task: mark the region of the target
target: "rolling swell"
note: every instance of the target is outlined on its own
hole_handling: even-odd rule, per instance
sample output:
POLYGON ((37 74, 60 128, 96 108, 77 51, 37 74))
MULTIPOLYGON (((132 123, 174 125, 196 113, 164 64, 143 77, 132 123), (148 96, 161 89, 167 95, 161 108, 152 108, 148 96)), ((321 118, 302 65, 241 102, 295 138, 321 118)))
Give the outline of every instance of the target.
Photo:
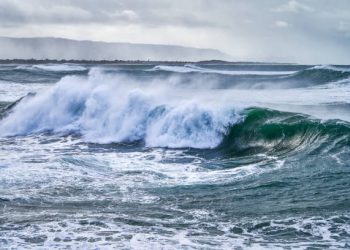
POLYGON ((257 70, 259 71, 251 70, 218 70, 210 68, 206 68, 191 64, 186 64, 183 66, 176 66, 158 65, 148 71, 165 71, 177 73, 192 73, 197 72, 195 73, 212 74, 224 75, 239 76, 245 76, 243 75, 250 76, 264 76, 285 75, 295 73, 295 71, 283 71, 257 70))
POLYGON ((13 82, 20 83, 54 83, 61 79, 64 76, 73 74, 77 74, 82 75, 87 73, 88 69, 82 66, 65 64, 59 65, 53 65, 47 64, 49 65, 35 65, 5 66, 7 67, 2 66, 0 70, 0 80, 13 82))
POLYGON ((197 78, 202 77, 205 82, 205 77, 213 79, 219 79, 217 86, 219 88, 227 88, 231 87, 240 88, 255 88, 259 89, 272 88, 295 88, 315 86, 335 82, 342 80, 350 79, 350 68, 345 67, 322 65, 314 66, 310 67, 306 66, 291 67, 292 65, 274 67, 263 65, 259 65, 249 69, 249 70, 241 65, 231 65, 227 66, 223 69, 218 69, 212 66, 208 67, 205 65, 198 64, 198 65, 187 64, 185 65, 170 66, 166 65, 158 65, 148 71, 149 73, 154 72, 161 73, 180 74, 188 77, 192 75, 197 78))
POLYGON ((308 68, 297 72, 291 75, 284 77, 285 78, 289 80, 296 81, 300 82, 300 84, 305 83, 306 81, 307 85, 315 85, 328 83, 350 78, 350 69, 346 68, 340 68, 332 66, 313 66, 315 67, 308 68))

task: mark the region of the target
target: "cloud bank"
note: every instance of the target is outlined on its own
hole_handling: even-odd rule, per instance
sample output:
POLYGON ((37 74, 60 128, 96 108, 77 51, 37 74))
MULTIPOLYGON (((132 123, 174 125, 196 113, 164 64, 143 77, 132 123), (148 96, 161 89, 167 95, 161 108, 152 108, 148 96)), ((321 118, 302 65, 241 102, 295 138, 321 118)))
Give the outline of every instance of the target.
POLYGON ((148 1, 136 0, 63 0, 59 1, 43 0, 0 0, 0 36, 23 37, 61 37, 82 40, 182 45, 187 46, 218 49, 233 56, 237 60, 270 61, 309 63, 336 63, 343 64, 350 63, 350 1, 346 0, 257 0, 243 1, 235 0, 227 1, 195 0, 191 1, 181 0, 152 0, 148 1))

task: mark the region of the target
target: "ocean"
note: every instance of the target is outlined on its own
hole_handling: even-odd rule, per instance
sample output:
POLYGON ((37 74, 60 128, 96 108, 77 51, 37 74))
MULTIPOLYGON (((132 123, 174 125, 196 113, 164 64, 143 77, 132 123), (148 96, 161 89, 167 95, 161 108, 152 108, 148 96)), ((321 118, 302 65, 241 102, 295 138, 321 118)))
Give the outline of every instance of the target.
POLYGON ((140 64, 0 64, 0 249, 295 249, 328 249, 350 248, 350 66, 207 62, 187 64, 182 63, 154 64, 150 63, 140 64))

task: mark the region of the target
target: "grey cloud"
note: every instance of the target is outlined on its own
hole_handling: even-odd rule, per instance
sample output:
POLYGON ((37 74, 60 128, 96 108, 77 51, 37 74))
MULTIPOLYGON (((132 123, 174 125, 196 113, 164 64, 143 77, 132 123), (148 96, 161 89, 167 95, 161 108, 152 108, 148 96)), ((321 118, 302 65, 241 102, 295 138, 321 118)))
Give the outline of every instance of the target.
POLYGON ((273 11, 280 12, 298 12, 302 11, 313 12, 314 10, 313 8, 307 5, 295 0, 291 0, 284 4, 278 7, 273 9, 273 11))
POLYGON ((150 43, 161 43, 213 48, 223 50, 239 60, 278 60, 304 62, 337 62, 341 63, 350 62, 346 55, 350 49, 349 33, 350 13, 350 0, 253 0, 247 1, 233 0, 229 1, 223 0, 214 1, 210 0, 152 0, 148 1, 140 0, 62 0, 58 1, 44 0, 0 0, 0 36, 62 36, 67 38, 150 43))

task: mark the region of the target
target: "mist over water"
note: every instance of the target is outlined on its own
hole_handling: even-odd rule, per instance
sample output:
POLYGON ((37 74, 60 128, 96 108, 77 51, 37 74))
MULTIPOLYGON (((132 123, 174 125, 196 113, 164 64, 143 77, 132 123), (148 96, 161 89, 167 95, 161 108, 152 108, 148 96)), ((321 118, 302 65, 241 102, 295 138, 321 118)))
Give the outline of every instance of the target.
POLYGON ((144 65, 86 65, 64 64, 32 65, 0 65, 0 210, 0 244, 8 248, 66 248, 144 248, 145 244, 156 249, 243 248, 282 248, 289 247, 348 248, 350 238, 349 184, 350 172, 349 166, 350 126, 349 95, 350 66, 318 66, 275 64, 202 64, 144 65))

